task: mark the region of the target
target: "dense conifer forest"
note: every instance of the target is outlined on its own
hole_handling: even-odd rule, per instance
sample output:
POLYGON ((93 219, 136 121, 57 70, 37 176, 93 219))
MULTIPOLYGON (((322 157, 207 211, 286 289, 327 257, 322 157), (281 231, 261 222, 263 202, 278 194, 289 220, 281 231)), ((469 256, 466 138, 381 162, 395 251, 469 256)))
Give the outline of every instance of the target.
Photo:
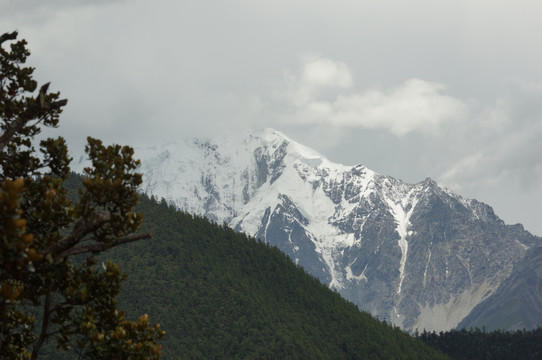
MULTIPOLYGON (((129 314, 146 313, 166 331, 166 336, 161 340, 163 359, 443 359, 447 357, 398 328, 375 319, 328 288, 295 264, 281 251, 258 240, 236 232, 224 225, 213 224, 203 217, 193 216, 175 209, 162 200, 157 202, 142 195, 137 210, 145 215, 142 231, 154 233, 153 239, 132 243, 111 251, 100 261, 113 260, 128 276, 119 295, 119 306, 129 314)), ((77 179, 71 179, 67 186, 77 187, 77 179)))
MULTIPOLYGON (((128 275, 119 297, 120 305, 129 314, 147 313, 168 332, 162 341, 164 359, 426 359, 452 358, 457 359, 537 359, 542 357, 542 330, 509 332, 495 331, 490 333, 476 329, 435 333, 425 331, 414 336, 358 310, 356 306, 345 300, 295 264, 278 249, 244 234, 236 233, 225 225, 214 224, 202 217, 187 214, 168 205, 165 200, 157 201, 141 195, 137 211, 145 215, 142 231, 153 232, 153 239, 132 243, 110 251, 101 261, 112 260, 128 275)), ((59 359, 48 347, 44 354, 44 359, 59 359)), ((74 176, 66 185, 74 190, 80 180, 74 176)))
POLYGON ((416 336, 427 344, 440 350, 450 355, 453 359, 464 360, 483 360, 487 359, 500 360, 511 360, 542 359, 542 327, 531 331, 497 331, 487 332, 482 329, 471 329, 453 330, 446 332, 424 332, 416 336))
POLYGON ((208 359, 212 358, 267 359, 273 358, 292 359, 436 359, 445 357, 401 330, 382 323, 364 313, 306 273, 278 249, 205 219, 177 211, 163 201, 158 204, 142 196, 139 210, 145 214, 143 230, 153 232, 154 238, 150 241, 134 243, 110 254, 112 259, 129 275, 120 296, 121 306, 129 312, 151 314, 167 333, 163 341, 163 358, 208 359))

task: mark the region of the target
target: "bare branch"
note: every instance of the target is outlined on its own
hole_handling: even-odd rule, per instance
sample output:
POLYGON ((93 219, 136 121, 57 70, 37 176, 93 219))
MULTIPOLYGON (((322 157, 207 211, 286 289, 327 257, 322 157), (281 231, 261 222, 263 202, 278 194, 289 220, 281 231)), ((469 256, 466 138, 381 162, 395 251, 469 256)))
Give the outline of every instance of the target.
POLYGON ((55 257, 59 254, 62 253, 76 245, 83 237, 92 232, 96 230, 102 226, 106 223, 110 221, 110 213, 106 211, 97 213, 89 220, 81 219, 76 223, 72 232, 54 244, 48 249, 46 253, 49 253, 55 257))
POLYGON ((152 238, 152 234, 148 233, 142 234, 136 234, 126 237, 118 239, 110 243, 102 243, 85 246, 78 247, 74 248, 70 248, 60 254, 59 253, 59 257, 65 257, 87 253, 99 253, 104 251, 110 248, 115 247, 122 244, 136 241, 148 238, 152 238))
POLYGON ((42 318, 42 322, 41 326, 40 335, 32 350, 31 359, 33 360, 37 359, 38 353, 44 342, 47 337, 47 331, 49 324, 49 318, 51 314, 51 299, 52 295, 53 283, 49 282, 47 286, 47 291, 45 295, 44 312, 42 318))

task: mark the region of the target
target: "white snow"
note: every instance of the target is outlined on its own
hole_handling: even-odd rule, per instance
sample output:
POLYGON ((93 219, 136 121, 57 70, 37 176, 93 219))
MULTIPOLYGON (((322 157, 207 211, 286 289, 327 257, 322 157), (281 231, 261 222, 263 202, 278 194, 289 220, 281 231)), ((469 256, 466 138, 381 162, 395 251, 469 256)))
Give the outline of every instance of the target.
POLYGON ((364 268, 364 269, 360 275, 354 275, 351 269, 351 267, 350 265, 346 266, 345 270, 346 272, 346 279, 349 280, 355 280, 359 282, 359 281, 364 280, 367 282, 368 280, 365 275, 365 272, 367 268, 367 263, 364 268))
MULTIPOLYGON (((425 288, 426 284, 426 278, 427 272, 429 265, 429 264, 431 260, 432 252, 431 254, 431 249, 429 249, 428 258, 424 271, 423 280, 423 288, 425 288)), ((431 244, 432 246, 432 241, 431 244)))
POLYGON ((516 238, 515 242, 524 250, 528 250, 530 247, 522 243, 518 240, 516 238))
POLYGON ((398 244, 401 250, 401 256, 399 268, 400 277, 399 278, 399 284, 396 292, 400 295, 402 288, 402 284, 405 277, 405 271, 404 273, 408 251, 408 243, 407 238, 410 234, 408 228, 410 225, 410 218, 418 201, 417 197, 413 196, 418 189, 414 188, 406 194, 406 196, 398 200, 394 200, 388 197, 384 198, 390 208, 390 212, 394 217, 396 224, 396 230, 399 236, 398 244))

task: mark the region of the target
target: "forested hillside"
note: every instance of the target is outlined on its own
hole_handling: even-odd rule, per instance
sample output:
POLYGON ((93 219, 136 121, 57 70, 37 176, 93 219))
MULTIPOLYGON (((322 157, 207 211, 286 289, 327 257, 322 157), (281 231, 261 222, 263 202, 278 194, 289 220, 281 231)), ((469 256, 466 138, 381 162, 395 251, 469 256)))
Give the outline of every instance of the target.
MULTIPOLYGON (((120 307, 126 309, 128 315, 147 313, 168 332, 162 342, 164 359, 283 359, 438 359, 447 357, 434 349, 439 349, 455 359, 516 359, 537 359, 540 353, 540 329, 530 332, 520 331, 512 333, 498 331, 486 333, 477 329, 436 333, 424 332, 416 338, 365 313, 309 275, 281 251, 258 240, 235 232, 226 226, 214 224, 205 219, 179 211, 162 201, 158 202, 143 195, 137 210, 145 215, 143 230, 154 233, 154 239, 129 244, 109 252, 106 258, 115 261, 128 276, 121 292, 120 307)), ((43 355, 45 359, 61 359, 52 352, 51 343, 43 355)), ((72 190, 77 187, 79 179, 73 176, 67 184, 72 190)))
MULTIPOLYGON (((355 305, 345 300, 292 262, 288 256, 276 248, 228 228, 177 210, 163 201, 158 202, 141 194, 137 211, 144 214, 144 222, 141 230, 151 232, 153 239, 127 244, 117 250, 112 249, 100 261, 113 260, 129 276, 123 284, 119 300, 127 315, 146 313, 166 331, 166 336, 161 340, 163 359, 443 359, 447 357, 401 330, 360 311, 355 305)), ((69 354, 55 354, 50 343, 42 354, 45 359, 70 359, 69 354)), ((74 197, 81 178, 74 175, 65 183, 74 197)))
POLYGON ((163 359, 256 358, 325 359, 436 359, 444 357, 399 329, 383 323, 364 313, 306 273, 279 250, 227 228, 173 209, 164 202, 157 203, 143 196, 138 210, 145 214, 143 230, 153 232, 153 240, 139 242, 125 246, 108 254, 128 275, 120 297, 121 305, 129 313, 149 313, 167 332, 163 342, 163 359))
POLYGON ((424 332, 417 337, 429 345, 438 349, 450 355, 453 359, 462 360, 484 360, 488 359, 497 360, 535 360, 542 359, 542 327, 532 330, 503 331, 497 330, 488 333, 483 329, 476 328, 456 330, 438 333, 432 332, 424 332))

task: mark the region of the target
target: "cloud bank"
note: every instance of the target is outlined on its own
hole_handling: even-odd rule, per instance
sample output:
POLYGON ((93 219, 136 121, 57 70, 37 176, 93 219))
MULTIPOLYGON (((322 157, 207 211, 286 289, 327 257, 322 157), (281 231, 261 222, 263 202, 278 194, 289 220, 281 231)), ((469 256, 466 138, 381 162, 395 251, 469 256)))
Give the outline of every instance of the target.
POLYGON ((469 108, 463 101, 445 94, 446 86, 436 82, 430 82, 415 78, 410 79, 399 85, 383 90, 349 91, 353 86, 353 76, 345 63, 322 57, 305 59, 299 74, 289 76, 285 93, 291 110, 287 121, 293 121, 300 124, 325 124, 337 127, 376 129, 386 130, 399 137, 414 131, 437 134, 443 124, 465 121, 469 114, 469 108))
POLYGON ((506 222, 519 221, 542 234, 540 215, 542 211, 542 105, 542 49, 540 42, 542 2, 526 1, 484 0, 436 2, 421 0, 308 2, 297 0, 228 1, 222 2, 157 0, 153 2, 141 0, 62 0, 46 2, 39 0, 0 0, 0 22, 6 31, 18 30, 28 41, 32 54, 30 62, 40 83, 52 81, 51 88, 70 100, 56 134, 65 135, 71 148, 82 148, 87 134, 111 142, 144 146, 175 140, 180 137, 231 133, 271 126, 329 156, 331 160, 348 164, 362 163, 383 174, 415 182, 430 176, 464 195, 489 203, 506 222))
POLYGON ((460 188, 470 184, 494 184, 511 181, 524 191, 539 187, 542 182, 542 85, 515 81, 510 83, 508 94, 498 99, 493 107, 487 109, 471 119, 464 128, 455 130, 452 134, 457 138, 456 142, 463 150, 463 154, 453 161, 445 172, 441 174, 440 181, 456 188, 460 188))

